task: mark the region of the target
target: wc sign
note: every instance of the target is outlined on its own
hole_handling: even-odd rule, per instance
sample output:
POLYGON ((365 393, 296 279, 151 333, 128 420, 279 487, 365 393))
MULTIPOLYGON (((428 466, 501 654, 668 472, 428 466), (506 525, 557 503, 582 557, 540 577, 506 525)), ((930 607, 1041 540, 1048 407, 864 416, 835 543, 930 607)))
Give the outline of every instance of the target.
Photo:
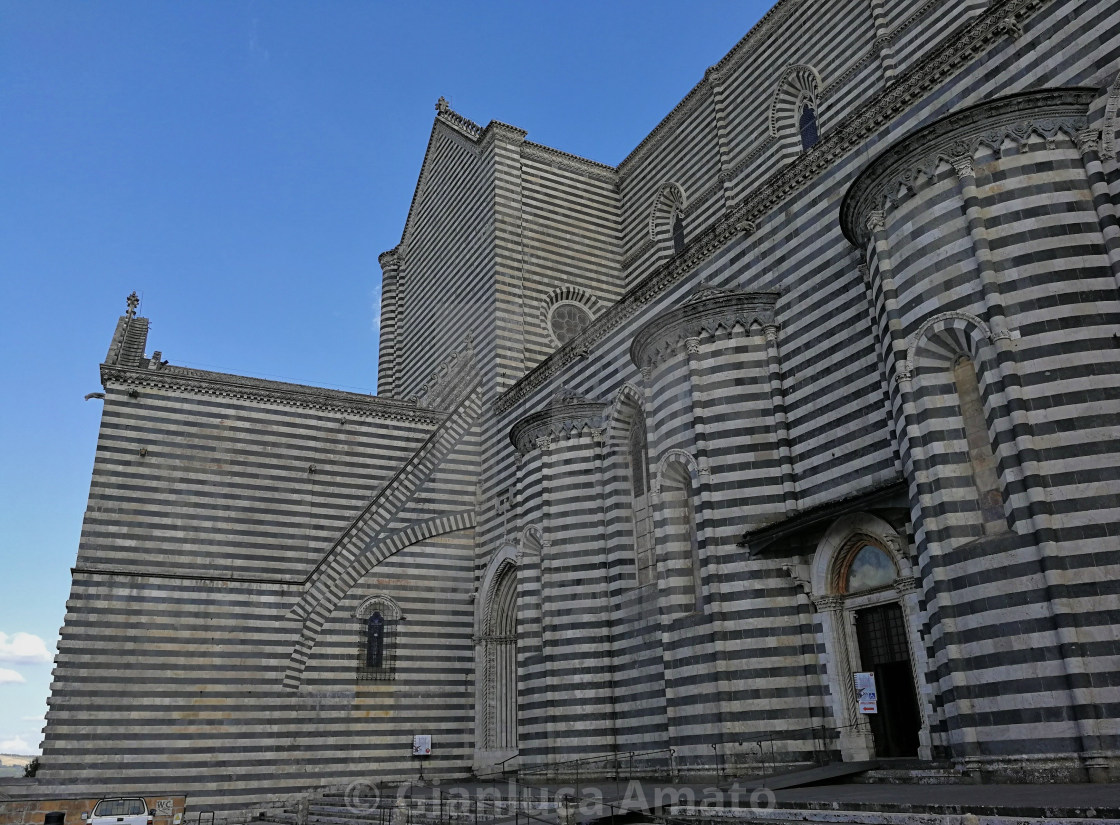
POLYGON ((877 692, 874 672, 856 672, 854 676, 857 699, 860 714, 877 714, 877 692))

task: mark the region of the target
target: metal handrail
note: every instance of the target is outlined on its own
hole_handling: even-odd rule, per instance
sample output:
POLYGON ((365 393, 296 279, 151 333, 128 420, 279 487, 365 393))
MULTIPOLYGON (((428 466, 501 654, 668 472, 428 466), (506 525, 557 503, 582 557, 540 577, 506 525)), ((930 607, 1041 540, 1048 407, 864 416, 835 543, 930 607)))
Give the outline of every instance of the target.
POLYGON ((627 760, 630 779, 633 775, 633 767, 634 759, 660 754, 665 754, 669 756, 669 765, 671 773, 673 768, 672 761, 675 752, 674 748, 662 748, 645 751, 617 751, 605 754, 555 762, 546 763, 542 765, 518 769, 518 775, 523 776, 541 774, 555 774, 568 769, 574 768, 578 778, 581 766, 590 766, 596 763, 614 761, 616 778, 618 776, 623 759, 627 760))

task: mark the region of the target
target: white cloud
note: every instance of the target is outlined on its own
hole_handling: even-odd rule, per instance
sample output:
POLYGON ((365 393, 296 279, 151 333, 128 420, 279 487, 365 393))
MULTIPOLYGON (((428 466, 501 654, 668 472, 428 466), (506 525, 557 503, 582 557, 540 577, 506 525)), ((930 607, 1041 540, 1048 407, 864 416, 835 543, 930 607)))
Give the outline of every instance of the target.
POLYGON ((16 671, 4 668, 0 668, 0 684, 19 683, 25 683, 26 681, 22 675, 16 671))
POLYGON ((6 739, 0 740, 0 753, 19 754, 27 754, 32 751, 32 746, 20 736, 17 736, 6 739))
POLYGON ((22 664, 49 663, 53 660, 53 656, 42 639, 34 634, 18 632, 11 636, 0 632, 0 662, 22 664))

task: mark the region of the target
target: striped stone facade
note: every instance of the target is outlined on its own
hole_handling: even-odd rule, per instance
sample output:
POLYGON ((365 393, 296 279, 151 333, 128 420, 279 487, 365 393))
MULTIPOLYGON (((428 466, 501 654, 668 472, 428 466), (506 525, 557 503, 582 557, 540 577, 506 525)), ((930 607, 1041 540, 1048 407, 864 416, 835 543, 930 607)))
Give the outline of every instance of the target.
POLYGON ((1120 8, 1087 0, 781 0, 622 163, 613 168, 531 143, 515 126, 473 123, 440 103, 401 245, 384 254, 378 398, 176 368, 144 355, 148 322, 128 311, 102 368, 107 397, 89 502, 55 674, 41 774, 47 781, 132 792, 160 782, 222 812, 267 805, 308 788, 416 774, 411 735, 433 734, 429 776, 547 765, 574 758, 673 748, 681 772, 773 761, 901 756, 946 760, 971 778, 1103 780, 1120 772, 1120 247, 1118 143, 1120 8), (390 622, 391 672, 365 672, 362 624, 374 609, 390 622), (879 679, 880 714, 859 714, 853 675, 870 671, 879 679))

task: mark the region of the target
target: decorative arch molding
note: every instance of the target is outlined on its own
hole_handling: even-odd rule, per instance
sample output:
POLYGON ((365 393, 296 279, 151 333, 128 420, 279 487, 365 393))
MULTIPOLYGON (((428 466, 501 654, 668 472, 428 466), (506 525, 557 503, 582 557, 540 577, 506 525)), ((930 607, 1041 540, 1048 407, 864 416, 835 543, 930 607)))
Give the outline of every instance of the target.
POLYGON ((548 315, 555 306, 562 303, 576 303, 588 310, 593 316, 599 314, 603 306, 598 297, 586 289, 576 286, 568 285, 555 288, 541 303, 540 316, 542 323, 547 326, 548 315))
POLYGON ((847 548, 855 537, 868 537, 890 553, 901 578, 912 578, 914 574, 913 565, 902 551, 903 539, 887 522, 869 513, 855 513, 843 516, 834 521, 819 541, 810 567, 810 597, 817 600, 832 594, 833 566, 843 550, 847 548))
POLYGON ((769 114, 769 127, 770 135, 775 138, 798 135, 800 130, 798 120, 802 105, 809 103, 819 118, 820 100, 824 85, 819 71, 809 64, 795 64, 786 68, 780 77, 772 97, 769 114))
POLYGON ((849 188, 840 209, 841 226, 848 240, 861 249, 867 248, 871 231, 868 224, 873 212, 892 209, 915 193, 925 181, 934 178, 940 168, 964 161, 969 164, 982 145, 998 154, 1007 140, 1020 146, 1035 136, 1051 141, 1061 134, 1074 143, 1086 128, 1088 107, 1098 96, 1098 90, 1076 87, 1019 93, 974 105, 950 114, 905 136, 873 160, 849 188))
POLYGON ((535 555, 540 555, 545 543, 543 532, 539 526, 535 525, 528 525, 522 531, 519 537, 518 544, 521 550, 522 554, 535 555))
POLYGON ((485 570, 479 589, 480 598, 478 599, 476 613, 476 631, 483 636, 492 632, 494 619, 493 611, 495 595, 504 575, 514 571, 520 562, 521 552, 517 546, 507 543, 500 548, 492 557, 485 570))
POLYGON ((376 594, 362 601, 354 613, 354 617, 358 619, 366 619, 376 611, 380 613, 386 620, 397 621, 404 619, 403 614, 397 602, 389 596, 382 594, 376 594))
POLYGON ((961 311, 951 311, 936 315, 926 320, 912 337, 907 350, 906 368, 919 373, 926 370, 951 368, 954 362, 962 355, 966 355, 978 364, 985 363, 986 347, 992 343, 992 334, 987 324, 977 316, 961 311))
POLYGON ((650 210, 648 221, 648 228, 650 239, 656 243, 669 237, 671 230, 671 219, 675 213, 684 214, 688 203, 684 188, 678 183, 669 181, 659 187, 650 210))
POLYGON ((699 464, 691 454, 681 448, 673 448, 666 452, 657 464, 657 469, 653 481, 653 492, 657 496, 666 486, 676 484, 672 477, 675 464, 683 469, 694 481, 699 481, 700 471, 699 464))
POLYGON ((636 413, 644 417, 645 413, 643 392, 636 386, 628 382, 621 387, 610 404, 606 413, 606 443, 610 445, 618 445, 623 436, 624 430, 628 430, 630 421, 636 413))
POLYGON ((721 333, 729 334, 738 329, 748 333, 759 332, 769 326, 775 326, 775 307, 781 293, 775 291, 759 292, 741 292, 702 286, 680 306, 658 315, 641 328, 632 343, 629 353, 634 364, 644 370, 650 369, 684 351, 686 342, 704 335, 714 337, 721 333))

